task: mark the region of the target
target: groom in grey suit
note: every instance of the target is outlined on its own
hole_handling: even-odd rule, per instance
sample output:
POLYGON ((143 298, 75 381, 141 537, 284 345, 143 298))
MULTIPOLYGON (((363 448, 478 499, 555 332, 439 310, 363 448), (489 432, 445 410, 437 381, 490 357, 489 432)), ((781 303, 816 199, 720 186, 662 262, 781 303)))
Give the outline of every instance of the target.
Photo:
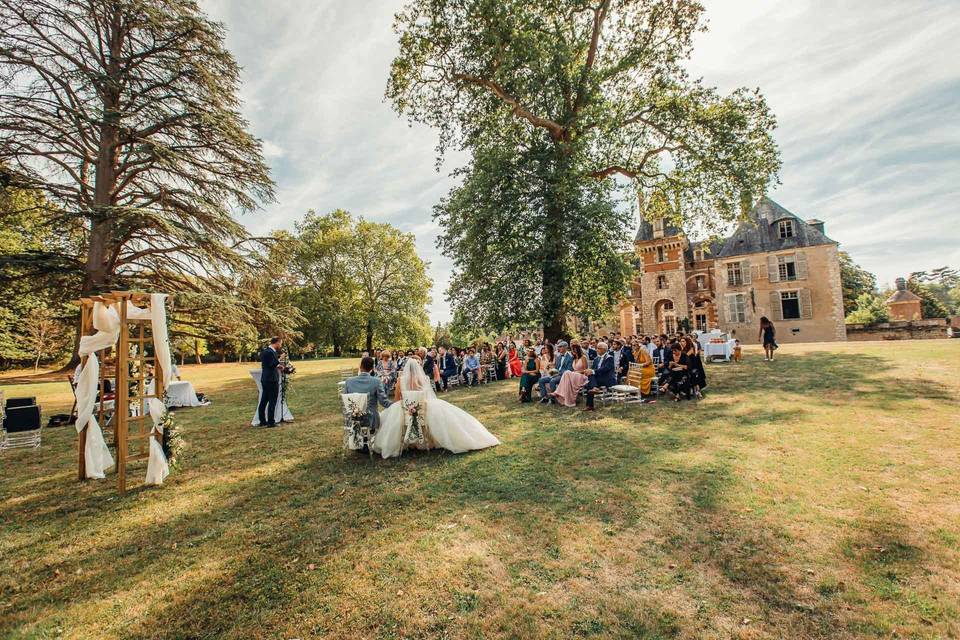
POLYGON ((368 393, 368 420, 372 431, 376 432, 380 425, 380 417, 377 407, 378 403, 385 408, 391 405, 391 401, 387 399, 385 389, 382 382, 378 377, 370 375, 374 368, 374 359, 368 356, 361 359, 360 366, 360 374, 345 380, 345 393, 368 393))

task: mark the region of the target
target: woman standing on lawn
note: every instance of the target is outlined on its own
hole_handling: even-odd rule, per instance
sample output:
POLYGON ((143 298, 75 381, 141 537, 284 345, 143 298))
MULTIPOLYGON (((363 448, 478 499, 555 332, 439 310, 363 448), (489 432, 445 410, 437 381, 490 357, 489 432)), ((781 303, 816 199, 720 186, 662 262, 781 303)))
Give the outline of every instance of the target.
POLYGON ((775 340, 776 331, 772 322, 766 317, 761 317, 760 322, 760 328, 758 340, 762 342, 765 354, 764 361, 774 361, 774 351, 777 347, 775 340))

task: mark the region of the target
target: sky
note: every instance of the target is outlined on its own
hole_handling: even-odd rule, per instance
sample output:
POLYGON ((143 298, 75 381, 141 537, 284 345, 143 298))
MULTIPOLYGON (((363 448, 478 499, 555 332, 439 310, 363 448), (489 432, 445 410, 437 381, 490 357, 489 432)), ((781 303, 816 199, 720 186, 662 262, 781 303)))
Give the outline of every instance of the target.
MULTIPOLYGON (((779 183, 768 195, 801 218, 825 220, 827 234, 884 285, 910 272, 960 263, 960 15, 955 0, 704 0, 710 31, 698 36, 689 69, 725 93, 741 86, 761 88, 778 120, 776 136, 784 160, 779 183)), ((448 174, 465 159, 454 153, 436 170, 436 132, 399 117, 383 98, 390 63, 398 49, 392 18, 406 0, 200 0, 206 12, 228 28, 227 44, 243 68, 244 114, 261 140, 277 186, 277 201, 240 219, 255 233, 290 227, 311 208, 322 214, 340 208, 373 220, 388 222, 416 236, 419 255, 429 262, 434 285, 431 322, 448 321, 451 314, 444 297, 452 263, 434 247, 439 227, 432 221, 432 208, 454 185, 448 174)))

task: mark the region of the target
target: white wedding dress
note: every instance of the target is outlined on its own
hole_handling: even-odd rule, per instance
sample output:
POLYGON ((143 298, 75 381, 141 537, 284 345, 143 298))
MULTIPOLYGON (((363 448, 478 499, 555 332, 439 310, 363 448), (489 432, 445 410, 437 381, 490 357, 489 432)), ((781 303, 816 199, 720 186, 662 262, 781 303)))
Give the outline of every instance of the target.
MULTIPOLYGON (((495 446, 501 443, 482 424, 467 412, 437 397, 432 385, 417 358, 409 358, 405 365, 399 381, 402 396, 411 399, 416 398, 422 403, 428 437, 428 447, 442 448, 456 454, 495 446)), ((400 456, 404 447, 403 440, 407 422, 407 415, 402 401, 394 403, 381 413, 381 424, 371 448, 385 458, 400 456)))

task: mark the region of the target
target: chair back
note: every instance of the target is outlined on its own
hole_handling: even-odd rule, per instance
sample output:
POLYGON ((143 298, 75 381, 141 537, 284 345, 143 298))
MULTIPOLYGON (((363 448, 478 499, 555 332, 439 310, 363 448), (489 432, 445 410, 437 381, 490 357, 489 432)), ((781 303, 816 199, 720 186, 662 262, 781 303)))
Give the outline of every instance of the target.
POLYGON ((369 399, 369 395, 365 393, 343 393, 341 396, 344 412, 352 415, 361 413, 366 414, 368 410, 369 399))
POLYGON ((627 378, 627 384, 636 387, 641 387, 642 377, 642 366, 638 363, 630 363, 627 378))
POLYGON ((9 409, 17 407, 24 407, 36 405, 36 397, 17 397, 7 399, 5 403, 5 408, 9 409))
POLYGON ((11 433, 39 430, 41 426, 41 414, 40 407, 36 405, 29 406, 19 406, 7 408, 4 418, 4 430, 11 433))
POLYGON ((354 376, 357 375, 356 370, 349 368, 340 368, 339 371, 340 380, 345 380, 354 376))
POLYGON ((361 450, 366 446, 372 457, 372 445, 374 438, 369 420, 368 410, 369 402, 369 395, 365 393, 341 393, 344 421, 344 448, 351 450, 361 450))

